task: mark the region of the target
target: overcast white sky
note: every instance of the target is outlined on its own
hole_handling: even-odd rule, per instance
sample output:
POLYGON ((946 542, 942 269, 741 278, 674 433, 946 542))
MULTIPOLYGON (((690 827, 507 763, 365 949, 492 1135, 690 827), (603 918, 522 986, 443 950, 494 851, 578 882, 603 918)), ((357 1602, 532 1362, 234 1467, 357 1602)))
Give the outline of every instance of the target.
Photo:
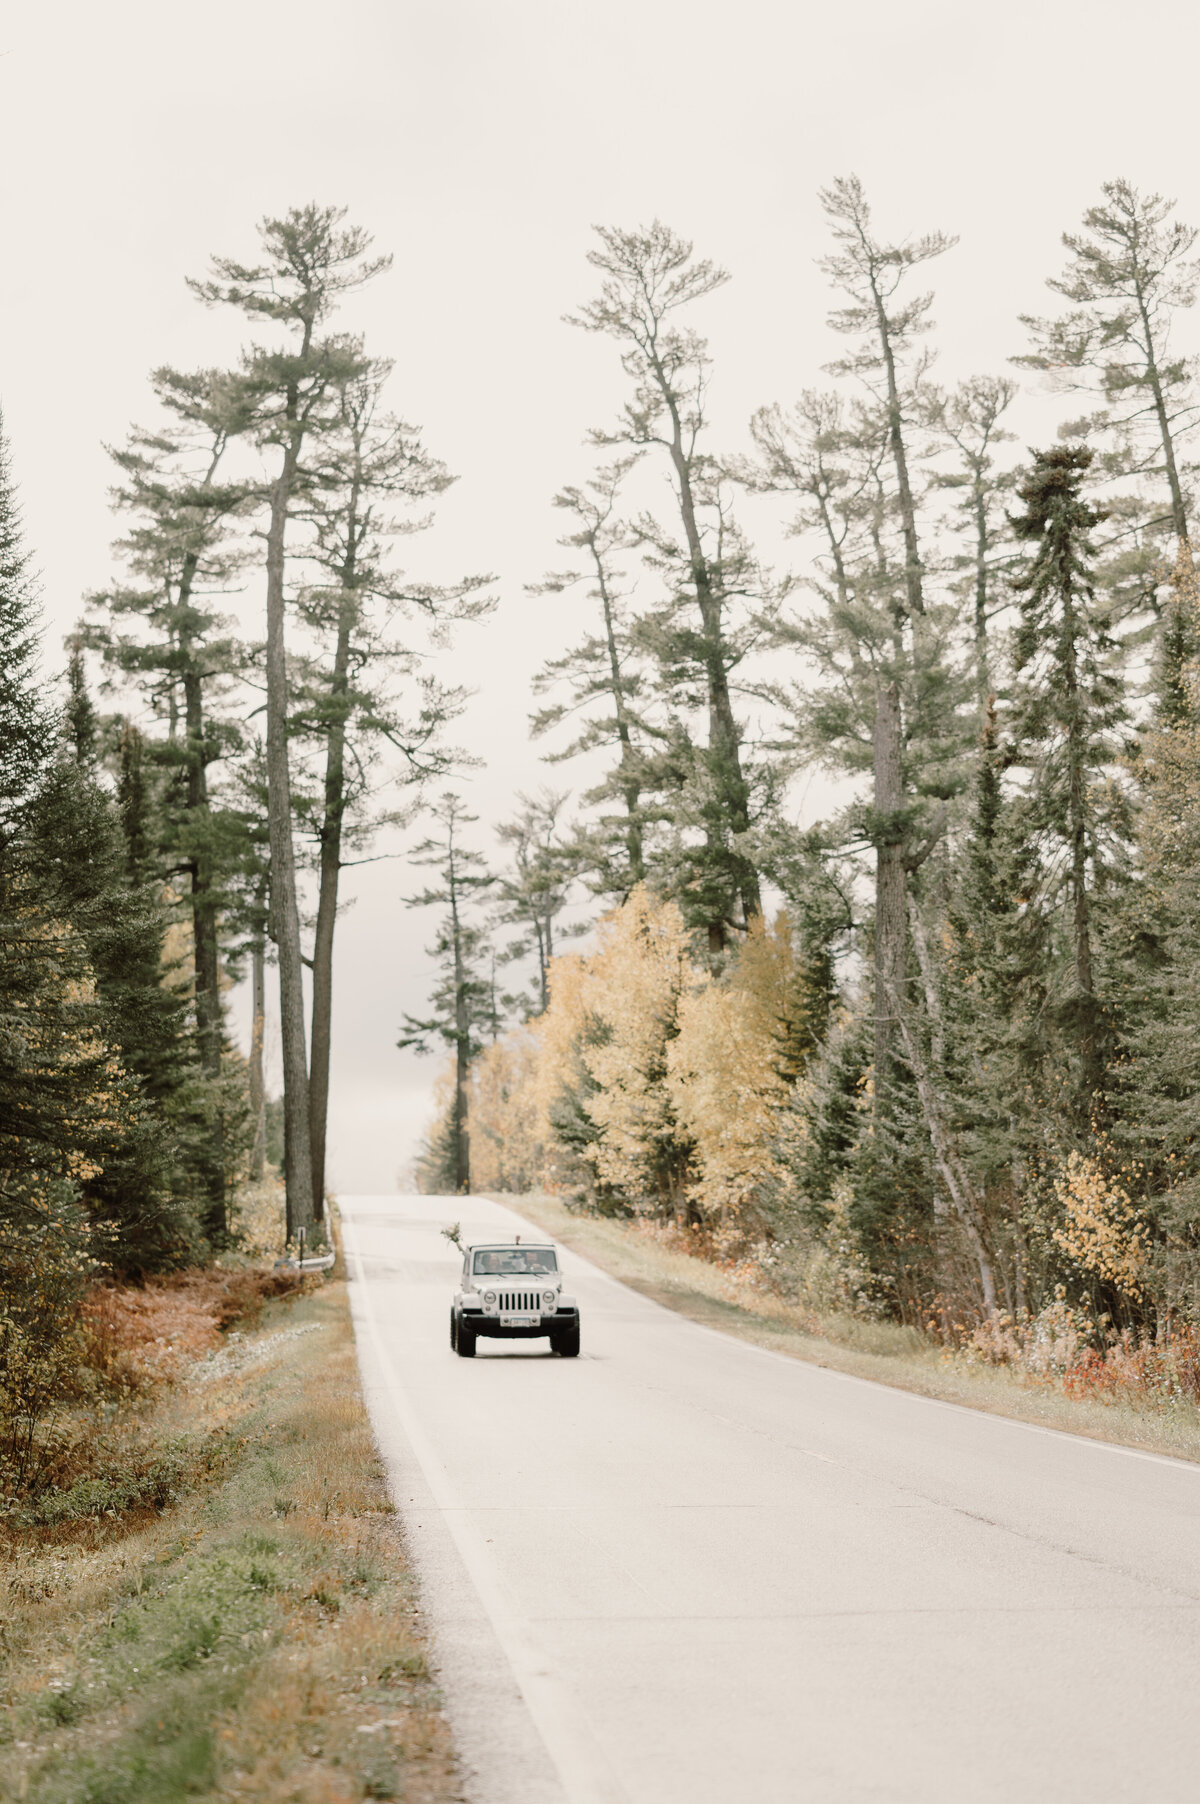
MULTIPOLYGON (((704 306, 716 367, 713 406, 724 443, 738 446, 753 407, 813 384, 831 354, 817 186, 854 169, 865 181, 881 229, 897 235, 938 226, 961 234, 961 247, 936 265, 938 339, 947 376, 997 368, 1022 344, 1016 313, 1043 308, 1043 279, 1061 265, 1058 238, 1115 174, 1179 197, 1184 218, 1200 219, 1192 82, 1198 45, 1195 11, 1180 0, 1012 0, 994 7, 957 0, 864 0, 840 8, 794 0, 376 0, 74 1, 7 7, 0 21, 0 120, 5 254, 0 272, 0 391, 32 545, 44 577, 49 669, 87 591, 110 571, 105 444, 147 412, 146 372, 157 363, 193 364, 232 354, 231 327, 201 311, 183 286, 213 252, 252 257, 256 219, 310 199, 346 204, 396 261, 352 318, 396 365, 392 402, 460 476, 417 560, 430 574, 495 569, 502 603, 492 621, 461 635, 452 674, 479 690, 462 735, 486 761, 466 791, 485 824, 509 813, 514 792, 552 779, 526 734, 531 670, 578 631, 576 605, 529 598, 523 588, 558 560, 552 492, 588 472, 584 428, 609 416, 621 393, 614 349, 560 323, 593 284, 584 261, 592 223, 636 224, 659 214, 737 278, 704 306)), ((340 930, 331 1133, 332 1181, 346 1190, 390 1190, 423 1125, 434 1068, 393 1050, 401 1012, 424 1006, 431 924, 399 907, 412 877, 388 861, 351 874, 358 901, 340 930)), ((1042 431, 1046 404, 1029 403, 1027 432, 1042 431)))

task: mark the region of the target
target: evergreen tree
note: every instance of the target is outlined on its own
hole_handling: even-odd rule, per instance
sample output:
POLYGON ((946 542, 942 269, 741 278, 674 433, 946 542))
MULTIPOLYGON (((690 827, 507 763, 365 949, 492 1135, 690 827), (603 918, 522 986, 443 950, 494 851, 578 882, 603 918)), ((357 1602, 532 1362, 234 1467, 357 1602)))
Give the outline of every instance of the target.
POLYGON ((870 846, 875 858, 875 904, 870 936, 875 992, 874 1108, 880 1123, 890 1114, 899 1077, 893 1057, 898 1005, 908 994, 909 901, 912 878, 940 842, 950 818, 950 803, 964 783, 962 707, 968 690, 954 658, 959 609, 920 589, 920 612, 909 609, 910 571, 888 483, 892 449, 885 419, 876 408, 846 408, 837 397, 808 393, 791 412, 764 408, 751 422, 759 458, 738 467, 739 478, 759 490, 788 494, 797 503, 791 533, 816 540, 816 573, 807 580, 819 607, 775 628, 776 643, 800 651, 819 680, 801 685, 774 684, 774 699, 792 723, 797 749, 815 761, 871 781, 871 795, 825 829, 826 844, 845 853, 870 846))
POLYGON ((1071 303, 1071 311, 1055 318, 1020 316, 1033 341, 1033 351, 1013 360, 1018 366, 1046 373, 1058 389, 1080 391, 1102 402, 1100 410, 1064 429, 1078 435, 1104 431, 1114 436, 1117 448, 1116 468, 1145 474, 1161 487, 1161 503, 1177 541, 1188 540, 1191 503, 1181 453, 1183 443, 1200 419, 1192 363, 1172 348, 1171 331, 1175 312, 1194 305, 1198 270, 1188 259, 1197 239, 1196 229, 1171 218, 1175 203, 1120 179, 1102 185, 1103 201, 1085 212, 1082 232, 1062 235, 1069 257, 1064 276, 1049 279, 1046 285, 1071 303))
POLYGON ((601 244, 588 259, 604 276, 600 295, 572 323, 616 339, 635 392, 615 430, 593 434, 597 443, 665 454, 672 476, 679 518, 668 526, 645 512, 634 526, 648 566, 661 580, 666 596, 639 620, 638 638, 655 659, 664 697, 681 719, 674 743, 689 772, 674 801, 682 832, 677 887, 690 919, 705 930, 714 955, 761 910, 758 876, 743 846, 755 814, 755 773, 747 768, 743 727, 733 712, 732 675, 762 634, 756 618, 735 619, 735 605, 752 594, 769 613, 772 601, 730 514, 728 492, 719 467, 704 441, 709 362, 705 342, 693 331, 675 324, 675 313, 712 293, 728 279, 724 271, 694 255, 691 244, 657 221, 643 231, 598 230, 601 244), (697 746, 686 720, 698 712, 706 721, 705 744, 697 746), (692 845, 686 829, 699 833, 700 843, 692 845))
POLYGON ((36 591, 29 554, 23 542, 9 446, 0 419, 0 858, 6 856, 18 828, 22 806, 34 789, 52 747, 52 729, 37 680, 40 641, 36 591))
POLYGON ((1060 1003, 1061 1019, 1071 1024, 1078 1064, 1078 1099, 1084 1120, 1101 1086, 1109 1047, 1102 1000, 1097 990, 1094 922, 1096 889, 1116 867, 1129 826, 1120 791, 1105 781, 1117 751, 1113 733, 1126 716, 1116 642, 1095 598, 1093 529, 1103 516, 1084 499, 1083 487, 1094 456, 1087 448, 1062 447, 1035 454, 1033 467, 1018 488, 1026 511, 1012 521, 1017 537, 1034 548, 1013 585, 1020 598, 1021 617, 1013 645, 1018 682, 1010 724, 1015 758, 1029 768, 1031 825, 1046 844, 1062 852, 1064 888, 1069 906, 1072 981, 1060 1003))
POLYGON ((430 1195, 459 1194, 458 1146, 459 1139, 453 1102, 438 1118, 420 1146, 413 1166, 419 1194, 430 1195))
POLYGON ((424 447, 416 430, 383 409, 383 390, 391 365, 376 362, 338 391, 338 415, 317 446, 302 512, 314 531, 309 553, 320 578, 300 591, 298 611, 318 642, 318 653, 299 661, 289 733, 293 743, 315 742, 324 761, 311 802, 298 790, 297 815, 317 846, 319 885, 314 943, 309 1110, 314 1197, 319 1208, 325 1191, 325 1146, 332 1036, 333 958, 340 878, 351 851, 365 852, 378 828, 408 811, 380 805, 377 794, 389 782, 409 789, 408 810, 424 785, 464 762, 463 754, 445 744, 445 727, 463 710, 463 691, 446 687, 424 669, 430 650, 446 646, 452 623, 478 618, 495 604, 480 592, 490 579, 477 576, 443 588, 412 581, 394 568, 388 555, 395 538, 427 528, 431 517, 409 511, 444 493, 454 478, 424 447), (400 758, 381 783, 379 761, 388 751, 400 758))
POLYGON ((287 540, 298 502, 307 489, 306 453, 340 419, 340 394, 369 368, 359 341, 323 330, 341 298, 387 267, 391 259, 368 257, 369 234, 342 224, 346 210, 309 205, 261 223, 262 261, 250 266, 228 258, 214 259, 212 279, 190 284, 205 303, 232 307, 256 322, 278 325, 282 337, 273 344, 253 344, 224 383, 227 400, 254 442, 274 463, 267 489, 266 574, 266 749, 271 847, 272 916, 278 956, 286 1128, 285 1147, 288 1233, 312 1232, 323 1200, 313 1194, 308 1067, 288 741, 289 695, 285 613, 287 540))
POLYGON ((1164 618, 1159 595, 1165 553, 1168 565, 1188 543, 1194 506, 1187 447, 1200 421, 1195 359, 1182 354, 1172 339, 1179 312, 1193 307, 1197 295, 1196 229, 1172 217, 1175 203, 1121 179, 1102 185, 1103 202, 1085 211, 1082 232, 1062 235, 1069 257, 1063 275, 1046 284, 1070 303, 1069 311, 1052 319, 1021 315, 1034 348, 1014 363, 1044 373, 1053 389, 1080 392, 1096 404, 1091 412, 1060 427, 1060 436, 1091 442, 1104 450, 1095 474, 1140 479, 1137 490, 1110 495, 1107 556, 1099 574, 1127 613, 1150 614, 1157 641, 1160 700, 1165 707, 1179 705, 1178 675, 1195 651, 1169 590, 1164 618))
POLYGON ((596 892, 623 901, 646 876, 646 833, 650 823, 643 793, 650 777, 649 730, 644 716, 646 680, 643 659, 633 642, 628 604, 616 558, 633 543, 631 528, 616 515, 618 491, 637 459, 628 458, 602 470, 584 486, 567 488, 555 497, 555 505, 571 514, 576 525, 559 543, 585 554, 588 567, 550 575, 533 592, 559 596, 586 582, 588 598, 599 604, 600 632, 589 631, 573 649, 543 665, 534 680, 534 693, 545 694, 566 683, 569 697, 539 710, 530 723, 535 737, 581 716, 576 737, 564 748, 548 755, 555 762, 609 746, 617 757, 613 768, 582 799, 593 807, 619 801, 621 814, 604 813, 577 838, 581 867, 588 870, 596 892))
MULTIPOLYGON (((80 629, 78 640, 101 651, 108 668, 131 680, 166 729, 165 739, 122 744, 120 790, 124 809, 125 783, 146 784, 152 766, 159 777, 155 844, 130 849, 139 877, 147 873, 151 856, 164 875, 183 875, 188 882, 196 1029, 200 1065, 215 1094, 221 1083, 224 1040, 219 925, 237 830, 227 811, 212 805, 210 770, 236 750, 240 734, 226 706, 230 684, 246 657, 214 599, 229 585, 240 563, 239 551, 230 542, 231 525, 246 511, 252 496, 246 483, 221 478, 231 439, 244 424, 219 373, 158 370, 153 377, 154 391, 168 418, 160 431, 133 430, 125 446, 112 454, 120 476, 113 503, 132 523, 119 547, 132 580, 89 597, 92 618, 80 629)), ((209 1152, 210 1192, 206 1213, 209 1234, 218 1241, 225 1231, 226 1156, 217 1109, 209 1152)))
POLYGON ((802 729, 807 740, 825 740, 824 753, 872 775, 871 806, 859 812, 859 830, 874 847, 875 1110, 881 1122, 892 1108, 897 1000, 907 995, 908 879, 929 855, 947 825, 947 801, 958 787, 960 683, 947 652, 953 629, 946 609, 930 610, 912 477, 913 441, 927 406, 927 359, 918 353, 917 342, 929 328, 930 294, 897 298, 907 275, 955 242, 939 233, 893 245, 877 238, 861 182, 841 177, 821 196, 837 248, 822 265, 849 302, 829 316, 832 328, 859 341, 852 353, 831 367, 863 384, 865 395, 848 421, 833 402, 801 404, 791 433, 779 436, 780 415, 760 415, 756 434, 763 457, 762 486, 795 489, 803 499, 797 529, 808 530, 813 499, 829 545, 835 581, 825 618, 786 633, 816 655, 829 681, 802 729), (826 486, 820 472, 827 467, 836 479, 826 486))
POLYGON ((82 651, 76 643, 71 650, 68 665, 68 697, 64 715, 64 735, 76 763, 82 768, 89 771, 94 768, 98 753, 98 726, 96 712, 87 687, 86 672, 82 651))
POLYGON ((22 872, 47 919, 70 922, 94 980, 96 998, 86 1011, 96 1033, 134 1085, 136 1099, 119 1144, 87 1180, 85 1196, 99 1220, 114 1224, 114 1260, 129 1269, 150 1269, 194 1256, 198 1246, 196 1211, 197 1171, 187 1143, 197 1135, 199 1104, 186 998, 164 983, 163 946, 168 919, 157 880, 131 879, 130 841, 119 809, 95 778, 64 753, 54 761, 29 807, 22 851, 22 872))
POLYGON ((919 418, 922 384, 928 361, 914 356, 916 340, 930 329, 929 310, 933 297, 927 293, 896 303, 897 294, 908 272, 948 250, 958 241, 939 232, 895 244, 883 243, 875 234, 864 189, 856 175, 838 179, 820 195, 837 249, 821 262, 833 285, 846 295, 849 305, 834 311, 829 320, 833 329, 858 339, 856 350, 833 365, 834 372, 859 378, 871 394, 894 475, 896 501, 904 547, 904 605, 911 616, 924 611, 924 573, 911 471, 912 457, 910 436, 919 418))
POLYGON ((953 564, 963 572, 963 590, 970 596, 976 688, 981 716, 985 713, 994 686, 996 661, 989 644, 990 622, 1006 601, 999 589, 998 547, 1008 535, 1004 504, 1012 486, 1012 473, 995 469, 995 447, 1014 438, 1000 423, 1017 393, 1016 384, 1003 378, 977 377, 960 384, 951 394, 931 393, 927 402, 929 423, 935 435, 953 449, 955 467, 936 476, 934 485, 957 496, 956 519, 967 546, 953 557, 953 564))
MULTIPOLYGON (((1179 669, 1179 702, 1144 735, 1134 767, 1141 804, 1136 826, 1141 867, 1101 950, 1111 983, 1122 990, 1122 1055, 1113 1074, 1118 1116, 1113 1128, 1125 1155, 1136 1159, 1161 1234, 1189 1256, 1168 1262, 1169 1304, 1178 1305, 1192 1277, 1191 1252, 1200 1222, 1200 1038, 1196 1030, 1200 1000, 1200 890, 1195 879, 1200 863, 1200 658, 1194 653, 1179 669)), ((1172 573, 1172 603, 1194 644, 1200 644, 1200 583, 1185 546, 1172 573)))
POLYGON ((505 963, 535 954, 537 962, 531 1004, 524 1002, 527 1013, 543 1014, 549 1004, 549 972, 555 952, 557 921, 567 903, 567 892, 576 867, 576 847, 558 837, 558 819, 568 797, 544 789, 536 798, 520 795, 521 808, 515 816, 497 829, 498 838, 511 850, 511 867, 496 880, 497 924, 519 929, 518 937, 508 942, 502 955, 505 963))
POLYGON ((440 881, 406 900, 413 907, 443 906, 446 911, 428 954, 438 962, 440 973, 431 997, 435 1012, 428 1019, 405 1015, 398 1046, 428 1053, 439 1041, 455 1051, 455 1077, 452 1107, 455 1193, 469 1193, 471 1185, 469 1130, 469 1079, 471 1063, 481 1049, 480 1029, 491 1020, 492 1007, 491 987, 480 966, 487 939, 484 927, 471 919, 471 906, 494 882, 481 856, 462 844, 462 830, 478 818, 466 813, 459 798, 448 791, 431 811, 443 830, 442 836, 425 838, 410 854, 411 862, 435 869, 440 881))

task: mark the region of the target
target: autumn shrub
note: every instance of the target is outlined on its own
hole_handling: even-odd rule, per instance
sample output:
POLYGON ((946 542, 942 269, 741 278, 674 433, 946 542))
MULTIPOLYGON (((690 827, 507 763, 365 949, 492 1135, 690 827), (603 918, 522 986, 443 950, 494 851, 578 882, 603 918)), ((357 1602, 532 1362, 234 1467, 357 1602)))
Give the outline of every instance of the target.
MULTIPOLYGON (((582 1105, 598 1133, 585 1154, 600 1182, 625 1195, 639 1212, 685 1215, 692 1143, 679 1121, 669 1082, 669 1046, 679 1033, 679 1011, 686 991, 697 981, 688 931, 676 904, 658 901, 641 885, 626 903, 601 922, 595 952, 574 962, 581 980, 571 1000, 584 1028, 590 1018, 605 1031, 579 1035, 578 1056, 592 1085, 582 1105)), ((551 1013, 559 990, 553 987, 551 1013)))
POLYGON ((91 1291, 80 1308, 81 1334, 89 1368, 110 1390, 142 1390, 176 1379, 189 1362, 215 1349, 232 1324, 252 1322, 266 1299, 283 1296, 301 1287, 302 1281, 295 1272, 284 1269, 198 1267, 150 1279, 141 1285, 100 1285, 91 1291))
MULTIPOLYGON (((26 1283, 24 1315, 0 1317, 0 1396, 5 1407, 0 1442, 0 1494, 16 1499, 58 1498, 55 1520, 96 1513, 86 1499, 103 1498, 102 1510, 150 1505, 184 1451, 144 1444, 136 1419, 113 1425, 112 1406, 147 1397, 181 1380, 202 1358, 215 1352, 234 1323, 251 1325, 266 1300, 302 1290, 307 1282, 288 1270, 196 1268, 131 1285, 95 1282, 95 1264, 57 1254, 46 1234, 34 1284, 26 1283)), ((10 1288, 22 1269, 15 1255, 5 1266, 4 1281, 10 1288)), ((30 1248, 29 1235, 23 1234, 15 1251, 30 1248)), ((208 1456, 192 1448, 184 1461, 208 1456)))
POLYGON ((240 1185, 235 1193, 231 1209, 231 1227, 235 1245, 242 1254, 252 1259, 271 1259, 282 1257, 286 1250, 286 1207, 284 1187, 281 1177, 269 1171, 262 1179, 240 1185))
POLYGON ((1039 1311, 1000 1312, 974 1324, 928 1322, 928 1333, 942 1340, 951 1358, 1008 1369, 1029 1382, 1051 1384, 1079 1399, 1147 1404, 1177 1401, 1200 1404, 1200 1327, 1190 1322, 1163 1320, 1152 1328, 1120 1327, 1088 1305, 1069 1302, 1065 1286, 1059 1284, 1053 1298, 1039 1311))
POLYGON ((1104 1172, 1099 1162, 1072 1150, 1062 1173, 1054 1180, 1054 1191, 1063 1212, 1063 1224, 1052 1232, 1055 1243, 1079 1269, 1091 1273, 1131 1300, 1140 1300, 1144 1291, 1143 1279, 1149 1244, 1149 1230, 1142 1214, 1121 1183, 1104 1172))
POLYGON ((79 1331, 78 1306, 88 1284, 94 1280, 93 1235, 80 1210, 71 1184, 46 1180, 41 1186, 27 1182, 16 1196, 10 1187, 0 1219, 0 1482, 7 1488, 35 1483, 53 1450, 53 1440, 45 1431, 63 1402, 77 1393, 84 1359, 83 1339, 79 1331))

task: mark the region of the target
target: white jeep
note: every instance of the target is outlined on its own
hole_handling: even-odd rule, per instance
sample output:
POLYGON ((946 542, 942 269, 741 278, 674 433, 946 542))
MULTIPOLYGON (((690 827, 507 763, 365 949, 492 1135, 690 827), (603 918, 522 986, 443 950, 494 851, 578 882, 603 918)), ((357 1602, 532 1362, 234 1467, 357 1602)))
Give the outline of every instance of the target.
POLYGON ((548 1335, 553 1352, 563 1357, 576 1357, 580 1349, 580 1318, 575 1298, 562 1295, 562 1279, 554 1246, 543 1243, 524 1241, 519 1237, 515 1241, 475 1243, 465 1248, 462 1278, 451 1308, 450 1332, 451 1348, 461 1357, 475 1357, 477 1338, 534 1338, 548 1335))

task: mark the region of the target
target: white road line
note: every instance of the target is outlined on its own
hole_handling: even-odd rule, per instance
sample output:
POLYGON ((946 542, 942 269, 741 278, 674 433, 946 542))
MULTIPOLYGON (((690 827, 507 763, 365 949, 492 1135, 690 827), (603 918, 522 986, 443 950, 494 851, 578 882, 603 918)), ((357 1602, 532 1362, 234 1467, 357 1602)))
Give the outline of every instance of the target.
POLYGON ((528 1621, 515 1606, 471 1514, 456 1496, 451 1480, 426 1435, 381 1337, 364 1272, 353 1216, 343 1215, 343 1230, 352 1259, 359 1303, 388 1392, 432 1495, 478 1595, 570 1804, 628 1804, 628 1799, 570 1687, 552 1673, 528 1621))

